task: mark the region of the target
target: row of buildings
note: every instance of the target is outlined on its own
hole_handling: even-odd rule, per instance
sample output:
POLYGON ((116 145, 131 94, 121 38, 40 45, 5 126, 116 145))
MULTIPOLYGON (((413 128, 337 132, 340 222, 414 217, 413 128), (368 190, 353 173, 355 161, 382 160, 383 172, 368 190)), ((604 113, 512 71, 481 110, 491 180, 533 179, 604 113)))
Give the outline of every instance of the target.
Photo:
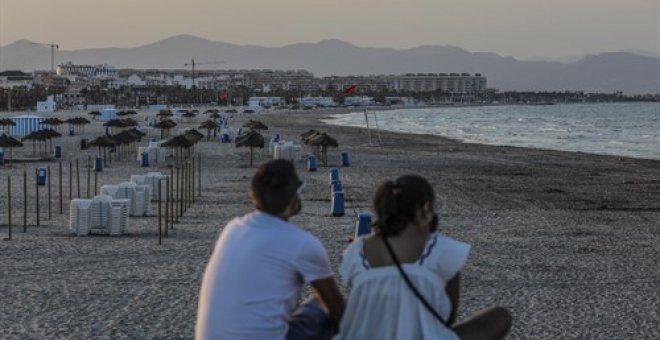
MULTIPOLYGON (((486 92, 487 78, 481 74, 455 73, 413 73, 394 75, 360 75, 317 77, 307 70, 273 70, 269 69, 245 70, 224 70, 198 71, 193 76, 189 70, 181 69, 166 70, 152 69, 148 70, 118 69, 110 65, 79 65, 68 62, 57 67, 57 76, 65 80, 72 86, 86 87, 91 86, 98 86, 106 88, 114 88, 148 86, 180 86, 189 89, 194 86, 199 89, 223 89, 235 86, 244 86, 254 91, 264 93, 274 92, 279 90, 290 91, 342 90, 357 84, 358 91, 370 92, 385 91, 432 92, 438 91, 459 94, 472 94, 486 92)), ((31 86, 33 79, 33 75, 17 71, 0 72, 0 87, 31 86)))
POLYGON ((393 75, 360 75, 316 77, 311 72, 304 70, 243 69, 239 70, 206 70, 198 71, 193 74, 188 69, 118 69, 111 65, 80 65, 68 62, 58 66, 55 74, 43 71, 28 73, 17 71, 8 71, 0 72, 0 88, 30 88, 35 85, 45 85, 49 88, 60 88, 56 97, 59 107, 74 107, 89 104, 88 94, 92 91, 133 91, 137 93, 149 88, 178 87, 185 89, 198 89, 220 91, 239 88, 249 91, 241 96, 254 95, 281 95, 285 92, 295 93, 297 97, 330 95, 352 88, 351 92, 361 94, 384 93, 419 93, 440 92, 452 95, 465 96, 475 96, 487 92, 487 78, 481 74, 455 73, 413 73, 393 75))

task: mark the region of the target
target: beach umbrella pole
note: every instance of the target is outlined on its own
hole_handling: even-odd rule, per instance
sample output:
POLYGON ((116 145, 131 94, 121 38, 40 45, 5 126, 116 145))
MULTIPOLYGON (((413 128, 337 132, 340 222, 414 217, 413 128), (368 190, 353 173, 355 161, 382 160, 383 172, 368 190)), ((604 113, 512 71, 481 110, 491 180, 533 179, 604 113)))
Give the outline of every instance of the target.
POLYGON ((36 225, 40 227, 40 207, 39 203, 40 199, 39 194, 38 173, 38 169, 35 169, 35 178, 36 204, 36 225))
POLYGON ((201 197, 201 155, 202 154, 198 155, 198 196, 201 197))
POLYGON ((27 205, 28 201, 27 190, 27 174, 26 170, 24 170, 23 183, 24 184, 23 189, 24 199, 23 220, 23 232, 25 233, 27 230, 27 205))
POLYGON ((52 218, 51 199, 51 170, 50 166, 47 167, 48 183, 48 220, 51 220, 52 218))
POLYGON ((63 214, 63 204, 62 185, 62 164, 63 163, 59 162, 59 170, 58 175, 59 179, 58 183, 59 203, 59 213, 62 214, 63 214))
POLYGON ((10 241, 12 237, 12 225, 11 204, 12 201, 11 196, 11 176, 7 176, 7 195, 8 199, 7 210, 8 218, 7 222, 8 226, 8 236, 6 240, 10 241))

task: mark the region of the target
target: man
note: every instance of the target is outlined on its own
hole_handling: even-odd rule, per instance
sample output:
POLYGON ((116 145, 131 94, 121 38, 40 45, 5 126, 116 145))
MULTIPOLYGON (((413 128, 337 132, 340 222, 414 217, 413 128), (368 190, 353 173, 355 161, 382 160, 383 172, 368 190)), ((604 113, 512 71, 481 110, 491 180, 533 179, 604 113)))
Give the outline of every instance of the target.
POLYGON ((344 307, 344 300, 333 277, 327 254, 320 241, 309 233, 287 222, 289 218, 298 214, 302 207, 299 191, 303 188, 292 163, 288 160, 276 159, 260 166, 251 181, 250 196, 256 211, 230 221, 221 234, 204 274, 199 300, 196 333, 197 340, 218 339, 313 339, 331 335, 330 329, 335 329, 344 307), (310 284, 318 299, 306 302, 293 312, 304 284, 310 284))

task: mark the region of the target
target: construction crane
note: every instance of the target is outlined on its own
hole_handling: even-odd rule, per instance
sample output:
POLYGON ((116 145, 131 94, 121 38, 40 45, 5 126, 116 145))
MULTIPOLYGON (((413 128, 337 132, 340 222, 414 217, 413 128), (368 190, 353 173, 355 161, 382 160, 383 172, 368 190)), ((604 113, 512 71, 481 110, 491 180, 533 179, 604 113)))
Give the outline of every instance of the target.
POLYGON ((40 43, 30 42, 35 45, 46 46, 50 47, 51 51, 51 72, 54 74, 56 72, 55 67, 55 58, 54 60, 55 54, 55 50, 58 49, 59 49, 59 45, 54 43, 46 44, 48 43, 40 43))
POLYGON ((195 83, 195 66, 198 65, 210 65, 223 64, 227 63, 224 61, 220 61, 200 62, 195 62, 194 58, 192 58, 190 63, 187 63, 183 65, 186 66, 191 66, 192 72, 192 84, 194 87, 195 83))

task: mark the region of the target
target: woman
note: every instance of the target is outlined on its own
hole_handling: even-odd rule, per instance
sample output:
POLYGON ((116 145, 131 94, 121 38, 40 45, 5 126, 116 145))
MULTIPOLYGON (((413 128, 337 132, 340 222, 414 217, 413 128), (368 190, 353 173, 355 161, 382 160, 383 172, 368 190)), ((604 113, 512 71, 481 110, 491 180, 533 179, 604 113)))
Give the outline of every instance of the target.
POLYGON ((345 252, 340 272, 344 285, 350 289, 347 305, 341 322, 339 334, 336 339, 502 339, 508 332, 511 321, 510 313, 502 307, 489 309, 458 325, 454 325, 458 308, 460 271, 467 258, 470 246, 437 233, 437 218, 433 206, 435 196, 432 187, 423 177, 408 175, 384 183, 377 189, 374 204, 377 220, 374 225, 375 233, 369 236, 358 238, 345 252))

